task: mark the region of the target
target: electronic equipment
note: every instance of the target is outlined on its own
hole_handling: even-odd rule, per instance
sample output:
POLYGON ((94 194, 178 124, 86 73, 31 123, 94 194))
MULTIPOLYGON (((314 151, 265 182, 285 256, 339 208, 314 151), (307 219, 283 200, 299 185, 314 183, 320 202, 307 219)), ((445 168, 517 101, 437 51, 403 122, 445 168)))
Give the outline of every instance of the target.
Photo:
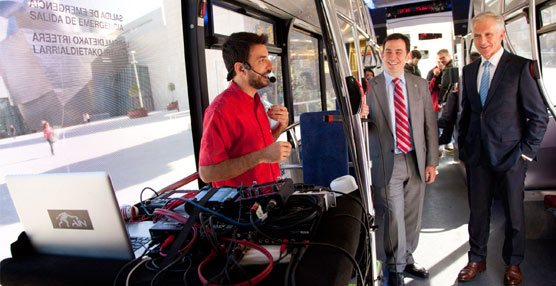
POLYGON ((134 253, 129 236, 148 237, 148 230, 142 226, 151 226, 151 222, 136 223, 126 230, 115 195, 110 178, 106 172, 84 172, 82 173, 53 173, 33 175, 12 175, 6 176, 7 185, 20 219, 33 247, 40 253, 47 254, 118 259, 128 260, 134 258, 141 250, 134 253))
POLYGON ((185 198, 192 198, 200 192, 197 190, 173 190, 162 194, 156 197, 149 199, 143 201, 143 208, 140 203, 136 205, 138 207, 141 214, 144 214, 144 209, 150 213, 154 213, 152 212, 157 208, 163 208, 170 202, 176 199, 176 198, 180 198, 185 196, 185 198))

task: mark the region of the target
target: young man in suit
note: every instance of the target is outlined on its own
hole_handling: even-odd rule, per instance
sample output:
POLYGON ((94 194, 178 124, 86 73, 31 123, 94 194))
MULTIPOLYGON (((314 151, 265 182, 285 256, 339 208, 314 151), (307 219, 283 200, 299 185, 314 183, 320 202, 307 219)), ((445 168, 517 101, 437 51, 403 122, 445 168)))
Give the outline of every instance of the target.
POLYGON ((503 17, 489 12, 476 15, 471 21, 475 46, 482 58, 464 67, 463 74, 462 112, 458 127, 459 135, 460 160, 465 163, 467 174, 470 215, 469 223, 470 249, 468 254, 469 262, 458 275, 459 282, 473 280, 478 273, 486 270, 487 245, 489 236, 490 212, 494 191, 498 191, 501 197, 506 219, 503 258, 507 266, 504 278, 504 285, 519 285, 522 279, 519 265, 523 261, 525 245, 525 226, 523 201, 525 174, 529 163, 536 155, 547 127, 548 119, 547 111, 535 79, 531 73, 531 61, 504 51, 501 45, 505 33, 503 17))
POLYGON ((384 245, 389 273, 389 285, 404 285, 404 272, 426 279, 429 275, 427 270, 416 265, 412 255, 417 246, 421 227, 421 218, 425 188, 425 183, 434 183, 438 161, 438 141, 437 125, 426 80, 404 71, 404 65, 410 57, 410 40, 402 34, 391 34, 384 40, 382 56, 385 72, 372 79, 367 97, 368 107, 364 107, 363 113, 369 113, 369 117, 374 123, 369 125, 372 167, 372 181, 377 195, 376 200, 378 221, 384 219, 385 223, 384 245))

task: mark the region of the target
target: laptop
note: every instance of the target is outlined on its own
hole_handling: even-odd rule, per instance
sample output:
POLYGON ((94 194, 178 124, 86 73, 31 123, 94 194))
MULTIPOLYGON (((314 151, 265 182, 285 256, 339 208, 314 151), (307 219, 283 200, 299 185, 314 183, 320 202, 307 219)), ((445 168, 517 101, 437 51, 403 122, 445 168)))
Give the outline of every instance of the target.
POLYGON ((32 175, 6 175, 6 183, 23 227, 32 245, 38 253, 46 254, 130 260, 143 253, 148 242, 149 234, 148 230, 153 222, 134 223, 129 226, 129 234, 121 215, 120 210, 109 175, 104 172, 89 172, 85 173, 55 173, 32 175), (134 237, 140 237, 143 247, 134 250, 131 243, 130 234, 134 237))

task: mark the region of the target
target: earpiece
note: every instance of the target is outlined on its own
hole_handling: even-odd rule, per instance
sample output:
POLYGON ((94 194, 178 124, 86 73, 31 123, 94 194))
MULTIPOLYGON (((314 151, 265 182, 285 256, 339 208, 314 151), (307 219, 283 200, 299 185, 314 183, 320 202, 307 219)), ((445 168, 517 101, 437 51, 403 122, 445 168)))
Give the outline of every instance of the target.
POLYGON ((250 70, 251 68, 251 66, 246 62, 244 62, 243 65, 246 70, 250 70))

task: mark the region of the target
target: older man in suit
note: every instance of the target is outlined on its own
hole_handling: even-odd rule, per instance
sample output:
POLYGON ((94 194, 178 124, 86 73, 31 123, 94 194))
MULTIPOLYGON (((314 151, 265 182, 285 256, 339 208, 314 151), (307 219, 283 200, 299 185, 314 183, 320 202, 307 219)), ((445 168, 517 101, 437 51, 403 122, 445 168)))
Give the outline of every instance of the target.
POLYGON ((434 183, 438 161, 438 142, 437 125, 426 80, 404 72, 404 65, 409 58, 410 44, 408 38, 401 34, 392 34, 385 39, 382 54, 385 72, 372 79, 369 84, 370 88, 366 96, 369 107, 365 107, 365 114, 370 107, 369 116, 373 123, 369 124, 372 167, 372 179, 376 194, 377 214, 380 221, 385 214, 385 230, 384 243, 389 273, 389 285, 404 285, 404 272, 423 278, 429 277, 428 271, 416 265, 412 255, 418 244, 425 187, 425 183, 434 183))
POLYGON ((506 220, 503 259, 507 266, 504 278, 504 285, 519 285, 522 279, 519 266, 524 256, 525 241, 524 208, 523 204, 525 175, 529 162, 535 157, 545 133, 548 121, 547 111, 537 85, 531 71, 531 61, 507 52, 500 46, 504 36, 504 19, 498 15, 488 12, 475 16, 471 22, 475 46, 481 55, 481 59, 463 67, 463 78, 462 112, 458 127, 459 135, 458 140, 461 161, 465 163, 468 179, 468 195, 470 211, 469 230, 470 239, 469 262, 458 275, 458 281, 470 281, 480 272, 486 270, 487 245, 489 236, 490 211, 495 190, 501 195, 506 220))

